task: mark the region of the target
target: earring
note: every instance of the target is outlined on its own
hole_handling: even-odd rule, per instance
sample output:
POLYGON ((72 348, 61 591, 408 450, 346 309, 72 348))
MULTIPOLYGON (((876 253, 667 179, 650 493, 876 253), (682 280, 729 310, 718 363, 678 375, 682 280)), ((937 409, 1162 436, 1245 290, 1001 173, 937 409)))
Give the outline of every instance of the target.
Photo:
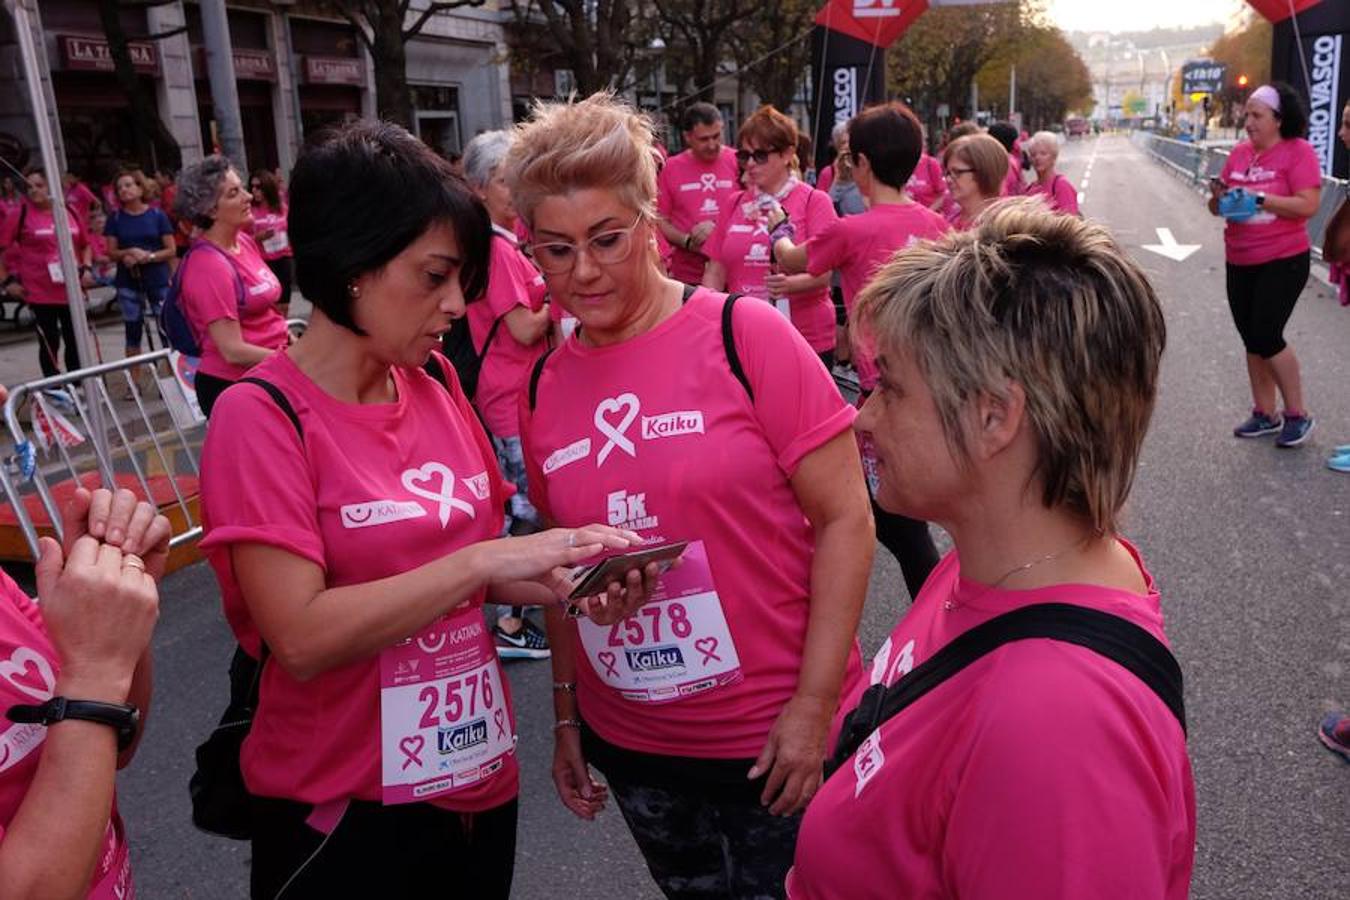
POLYGON ((360 286, 354 283, 349 284, 347 289, 350 296, 354 299, 358 299, 360 296, 360 286))

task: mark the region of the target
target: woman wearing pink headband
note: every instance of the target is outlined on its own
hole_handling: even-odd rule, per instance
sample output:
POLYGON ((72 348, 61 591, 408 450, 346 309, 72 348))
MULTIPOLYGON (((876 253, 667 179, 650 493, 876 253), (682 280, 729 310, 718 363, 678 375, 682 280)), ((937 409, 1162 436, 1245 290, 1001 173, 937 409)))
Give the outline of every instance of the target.
POLYGON ((1289 448, 1307 440, 1315 422, 1305 406, 1298 360, 1282 334, 1310 272, 1310 244, 1305 224, 1319 207, 1321 176, 1315 152, 1303 137, 1308 121, 1300 98, 1285 84, 1258 86, 1247 99, 1244 124, 1249 138, 1233 148, 1218 179, 1211 181, 1210 212, 1225 217, 1227 294, 1235 324, 1244 344, 1253 403, 1250 417, 1234 429, 1235 436, 1248 439, 1277 433, 1276 447, 1289 448), (1283 402, 1283 414, 1277 410, 1277 391, 1283 402))

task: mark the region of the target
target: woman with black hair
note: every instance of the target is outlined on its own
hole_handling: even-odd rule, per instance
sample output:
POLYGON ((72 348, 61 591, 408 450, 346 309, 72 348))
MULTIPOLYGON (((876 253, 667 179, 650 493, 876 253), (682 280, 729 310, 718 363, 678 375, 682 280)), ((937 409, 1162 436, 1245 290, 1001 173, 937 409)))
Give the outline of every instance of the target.
POLYGON ((510 605, 553 603, 565 568, 599 552, 636 543, 638 535, 605 526, 583 526, 500 540, 506 489, 492 449, 447 359, 434 352, 451 323, 484 288, 491 230, 483 206, 442 159, 397 125, 362 121, 309 148, 293 170, 289 221, 298 285, 315 306, 304 339, 266 360, 218 400, 201 461, 206 554, 221 585, 224 610, 244 652, 263 660, 259 707, 241 754, 242 775, 255 803, 251 883, 253 898, 354 896, 507 898, 513 876, 518 784, 511 696, 481 611, 485 598, 510 605))
POLYGON ((1307 117, 1300 98, 1288 85, 1278 84, 1258 86, 1247 99, 1244 124, 1248 137, 1233 148, 1218 179, 1211 181, 1210 213, 1226 218, 1225 237, 1227 294, 1234 322, 1244 344, 1253 403, 1250 417, 1234 429, 1234 436, 1247 439, 1277 433, 1276 447, 1295 447, 1307 440, 1315 422, 1305 406, 1299 362, 1282 334, 1310 273, 1310 244, 1305 223, 1319 209, 1321 177, 1315 151, 1305 139, 1307 117), (1277 408, 1277 391, 1283 402, 1283 414, 1277 408))

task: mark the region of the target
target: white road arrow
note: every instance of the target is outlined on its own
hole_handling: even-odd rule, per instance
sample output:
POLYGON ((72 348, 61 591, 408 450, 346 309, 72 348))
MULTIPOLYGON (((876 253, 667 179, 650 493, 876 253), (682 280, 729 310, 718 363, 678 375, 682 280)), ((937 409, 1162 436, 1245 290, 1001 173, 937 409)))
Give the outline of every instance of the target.
POLYGON ((1178 244, 1170 229, 1158 227, 1156 230, 1160 244, 1143 245, 1143 249, 1148 250, 1178 262, 1183 261, 1196 251, 1200 249, 1202 245, 1194 244, 1178 244))

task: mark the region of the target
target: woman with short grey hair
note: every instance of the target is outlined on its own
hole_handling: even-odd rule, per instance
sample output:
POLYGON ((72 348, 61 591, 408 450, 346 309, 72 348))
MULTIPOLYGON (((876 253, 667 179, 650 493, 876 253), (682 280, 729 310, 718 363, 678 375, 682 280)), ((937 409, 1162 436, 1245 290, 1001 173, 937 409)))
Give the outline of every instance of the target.
POLYGON ((201 230, 184 257, 178 273, 180 302, 202 353, 194 384, 201 408, 208 417, 218 396, 252 367, 288 344, 287 324, 276 308, 282 288, 248 231, 253 222, 251 194, 227 159, 215 154, 184 170, 178 178, 174 211, 201 230))
POLYGON ((1041 131, 1033 135, 1025 147, 1037 177, 1023 192, 1028 196, 1043 196, 1052 211, 1066 214, 1079 215, 1078 192, 1065 176, 1055 171, 1059 150, 1059 139, 1053 132, 1041 131))

